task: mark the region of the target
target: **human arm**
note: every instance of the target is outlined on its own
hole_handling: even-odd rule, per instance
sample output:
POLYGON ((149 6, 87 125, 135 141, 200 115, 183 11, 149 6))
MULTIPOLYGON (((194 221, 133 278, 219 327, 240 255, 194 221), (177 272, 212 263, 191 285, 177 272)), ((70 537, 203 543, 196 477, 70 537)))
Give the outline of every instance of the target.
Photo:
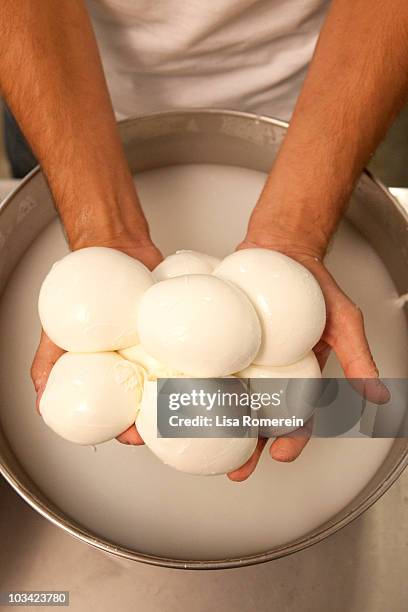
MULTIPOLYGON (((12 111, 43 170, 62 220, 71 250, 96 245, 117 248, 143 261, 148 267, 153 268, 161 260, 161 255, 151 242, 148 228, 121 145, 95 39, 83 0, 43 0, 36 2, 29 0, 3 0, 1 7, 0 34, 0 91, 12 111)), ((32 373, 37 391, 41 393, 52 365, 62 352, 43 335, 33 366, 32 373)))

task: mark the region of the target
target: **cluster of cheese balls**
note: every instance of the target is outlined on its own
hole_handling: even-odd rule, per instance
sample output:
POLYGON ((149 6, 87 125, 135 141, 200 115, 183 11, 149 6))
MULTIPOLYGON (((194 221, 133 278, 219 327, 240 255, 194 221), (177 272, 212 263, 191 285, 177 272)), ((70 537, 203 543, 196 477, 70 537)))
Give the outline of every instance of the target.
POLYGON ((234 375, 244 377, 319 377, 320 371, 312 349, 321 336, 325 323, 325 302, 318 283, 306 268, 283 254, 265 249, 248 249, 235 252, 223 260, 193 251, 180 251, 167 257, 152 273, 140 262, 117 250, 101 247, 92 247, 73 252, 54 264, 42 285, 39 298, 39 314, 43 328, 52 341, 66 351, 53 367, 40 402, 40 411, 45 422, 62 437, 80 444, 97 444, 114 438, 135 422, 145 442, 160 459, 178 469, 194 473, 224 473, 238 467, 250 457, 256 443, 254 438, 163 439, 156 436, 155 381, 159 378, 179 377, 214 378, 234 375))

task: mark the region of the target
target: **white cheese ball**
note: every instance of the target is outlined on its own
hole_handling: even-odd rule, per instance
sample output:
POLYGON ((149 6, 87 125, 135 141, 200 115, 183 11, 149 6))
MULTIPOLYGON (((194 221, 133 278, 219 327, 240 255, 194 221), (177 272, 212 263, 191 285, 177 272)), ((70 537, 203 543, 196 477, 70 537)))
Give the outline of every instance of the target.
POLYGON ((95 445, 115 438, 135 422, 137 411, 142 398, 144 378, 142 368, 124 359, 115 352, 102 352, 93 354, 65 353, 59 358, 51 371, 47 384, 40 401, 40 413, 45 422, 55 433, 72 442, 84 445, 95 445))
POLYGON ((260 324, 253 305, 241 290, 233 285, 210 275, 186 275, 159 282, 146 291, 140 302, 138 314, 138 328, 140 341, 145 350, 160 362, 169 367, 194 377, 220 377, 241 370, 252 362, 259 349, 261 338, 260 324))
POLYGON ((221 262, 221 260, 210 255, 190 250, 181 250, 168 256, 153 270, 153 276, 156 282, 179 276, 189 274, 210 274, 221 262))
POLYGON ((159 378, 170 378, 182 376, 182 373, 164 365, 145 351, 141 344, 136 345, 119 351, 119 354, 126 359, 141 366, 145 371, 146 380, 155 381, 159 378))
POLYGON ((257 443, 257 438, 161 438, 157 436, 157 411, 156 404, 157 400, 156 383, 147 381, 141 405, 136 420, 136 426, 145 443, 154 454, 165 464, 177 470, 191 474, 204 475, 213 475, 224 474, 239 468, 250 458, 254 451, 257 443))
MULTIPOLYGON (((270 408, 261 407, 256 414, 261 418, 290 418, 294 416, 300 419, 305 423, 312 417, 315 409, 316 402, 321 392, 321 371, 316 356, 312 350, 306 356, 299 361, 288 366, 279 367, 275 366, 262 366, 253 364, 237 374, 239 377, 255 379, 303 379, 295 382, 290 380, 286 383, 282 380, 283 391, 281 405, 270 408)), ((278 427, 270 426, 260 426, 260 435, 264 437, 273 437, 285 435, 294 431, 299 427, 282 425, 278 427)), ((257 385, 255 380, 251 380, 251 393, 273 393, 277 389, 272 385, 264 384, 257 385)))
POLYGON ((307 355, 297 362, 294 363, 287 366, 265 366, 252 364, 237 374, 239 377, 248 378, 321 378, 321 371, 316 357, 313 351, 310 351, 307 355))
POLYGON ((42 285, 39 297, 39 314, 43 328, 54 343, 65 350, 75 352, 87 352, 110 351, 134 345, 138 342, 137 325, 137 306, 142 295, 154 282, 151 272, 139 261, 117 250, 103 247, 91 247, 72 252, 53 265, 42 285))
POLYGON ((318 283, 312 274, 303 266, 294 260, 280 253, 266 249, 242 249, 226 257, 214 272, 217 277, 234 283, 244 291, 256 308, 262 327, 262 343, 254 362, 259 365, 284 366, 298 361, 309 352, 319 340, 325 327, 326 313, 324 297, 318 283))

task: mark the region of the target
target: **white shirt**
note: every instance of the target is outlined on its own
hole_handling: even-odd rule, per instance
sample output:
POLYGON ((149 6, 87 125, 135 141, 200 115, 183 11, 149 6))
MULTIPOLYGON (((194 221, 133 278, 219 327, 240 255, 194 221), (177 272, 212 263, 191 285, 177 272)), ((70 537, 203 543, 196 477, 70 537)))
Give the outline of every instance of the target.
POLYGON ((92 18, 115 111, 119 117, 143 114, 160 110, 197 107, 215 107, 249 111, 289 119, 314 49, 329 0, 88 0, 88 7, 92 18))

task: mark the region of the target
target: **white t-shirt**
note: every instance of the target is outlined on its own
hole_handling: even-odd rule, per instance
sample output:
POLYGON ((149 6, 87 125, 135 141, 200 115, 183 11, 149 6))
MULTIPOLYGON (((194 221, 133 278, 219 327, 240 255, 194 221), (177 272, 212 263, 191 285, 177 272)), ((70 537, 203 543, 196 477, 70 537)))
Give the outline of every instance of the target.
POLYGON ((292 111, 314 49, 329 0, 88 0, 88 6, 93 22, 115 111, 121 117, 177 108, 214 107, 250 111, 288 120, 292 111))

